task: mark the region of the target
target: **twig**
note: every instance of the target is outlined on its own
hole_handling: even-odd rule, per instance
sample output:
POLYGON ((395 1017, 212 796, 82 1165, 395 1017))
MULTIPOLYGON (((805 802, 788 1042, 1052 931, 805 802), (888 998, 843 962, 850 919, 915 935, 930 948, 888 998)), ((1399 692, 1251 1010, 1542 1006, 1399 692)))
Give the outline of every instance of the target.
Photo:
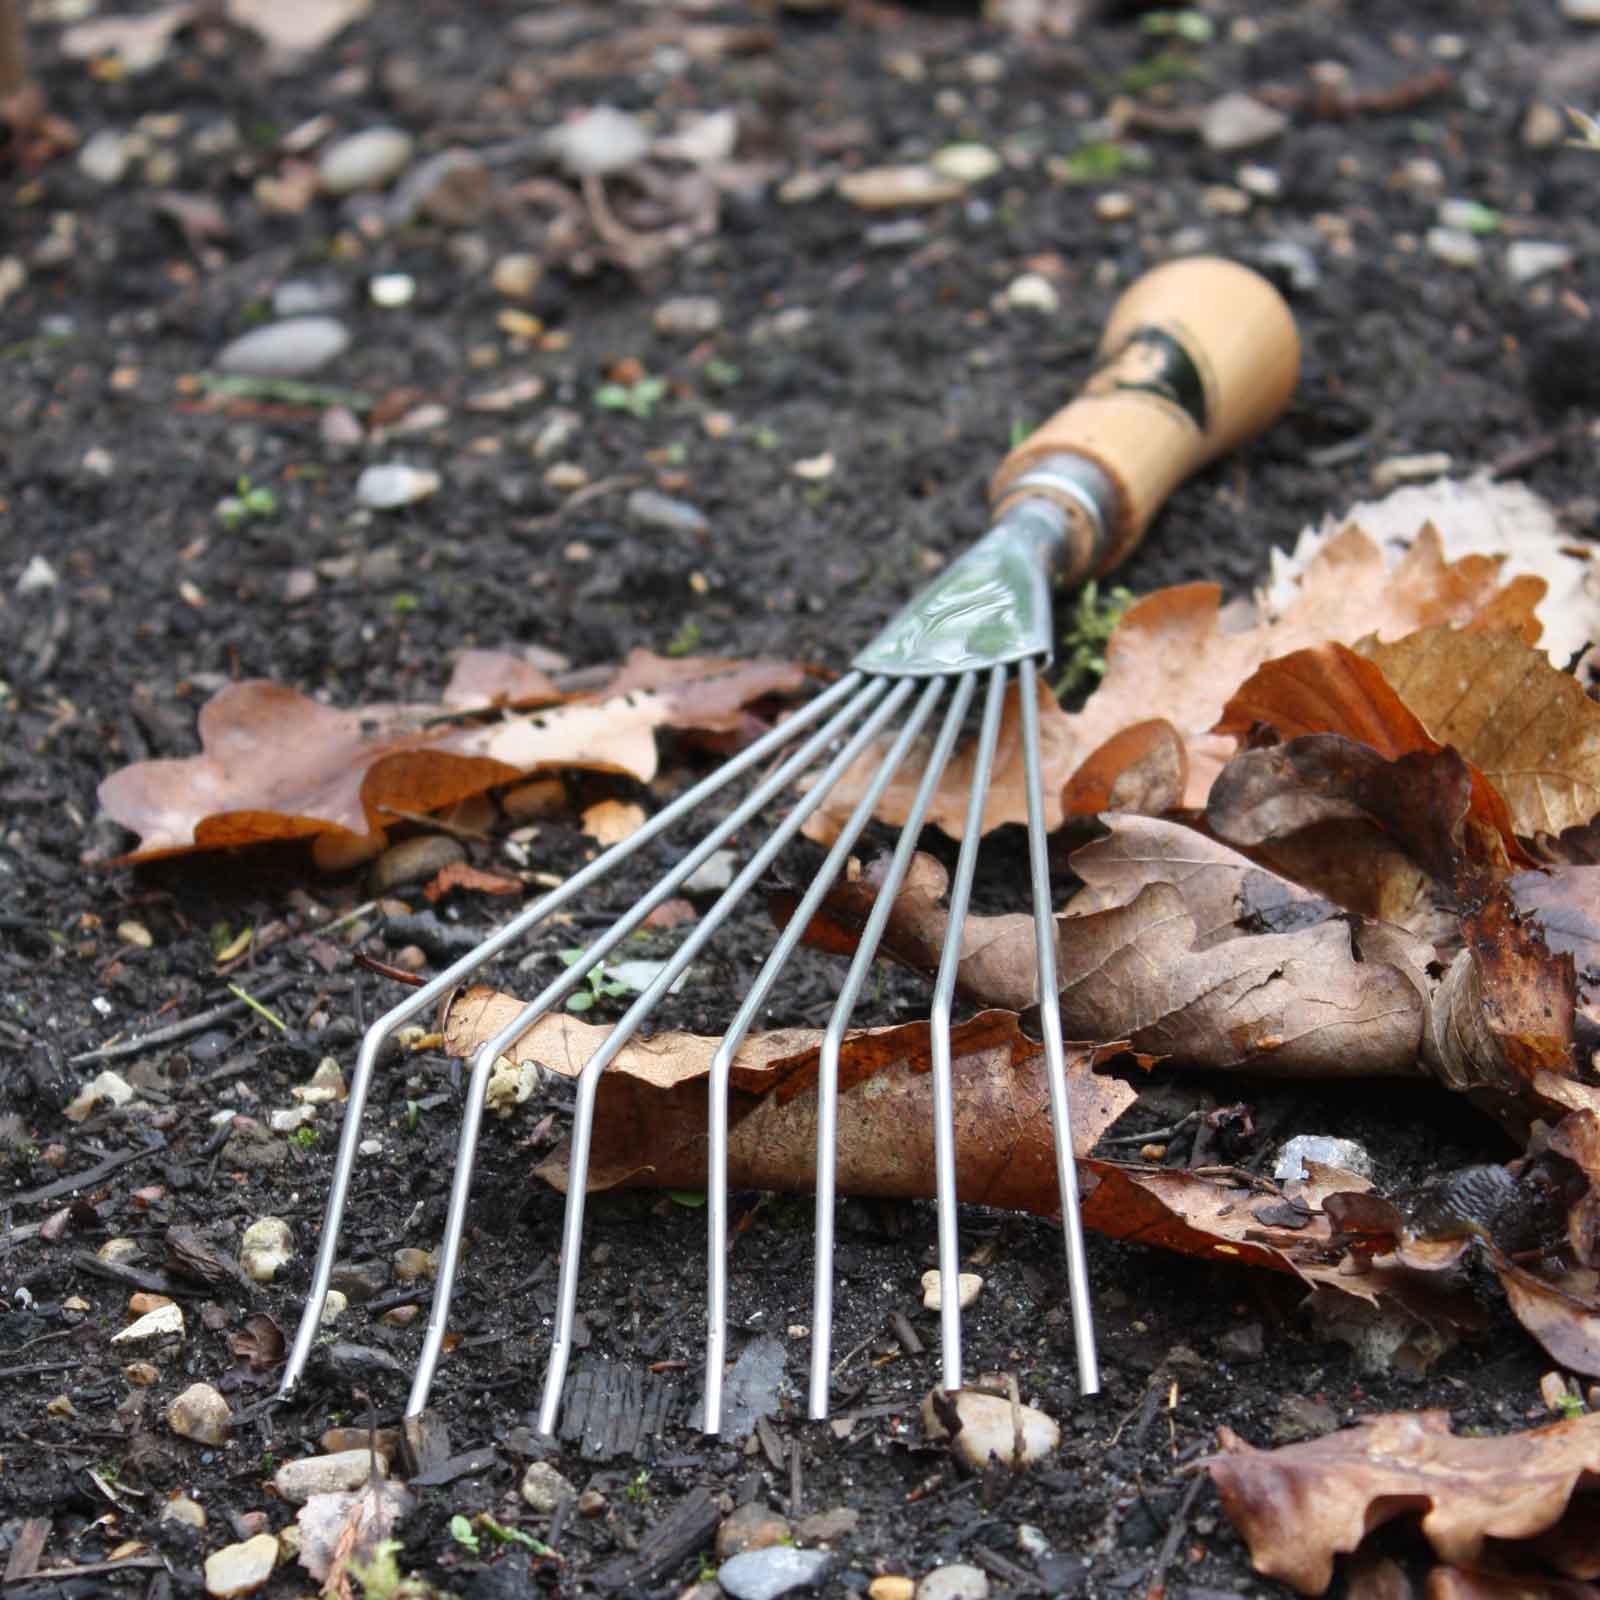
POLYGON ((288 1026, 285 1022, 258 1000, 251 996, 240 985, 229 983, 229 991, 249 1008, 284 1034, 289 1032, 288 1026))
POLYGON ((0 1582, 9 1585, 18 1581, 33 1582, 40 1580, 71 1578, 132 1569, 165 1569, 167 1564, 161 1556, 130 1556, 122 1559, 36 1570, 21 1580, 13 1580, 8 1576, 0 1582))
MULTIPOLYGON (((246 997, 225 1002, 185 1020, 134 1038, 107 1045, 68 1058, 72 1065, 93 1061, 114 1059, 140 1053, 155 1046, 169 1044, 203 1031, 213 1024, 237 1015, 257 1004, 246 997)), ((261 986, 259 996, 261 1000, 273 999, 299 981, 296 975, 284 975, 270 980, 261 986)))
POLYGON ((1447 68, 1437 67, 1404 79, 1386 88, 1361 91, 1320 84, 1308 90, 1274 86, 1267 86, 1255 92, 1257 99, 1280 110, 1292 111, 1323 120, 1344 120, 1367 115, 1389 115, 1411 109, 1451 89, 1455 81, 1447 68))
POLYGON ((1162 1600, 1166 1591, 1164 1573, 1176 1555, 1177 1549, 1187 1529, 1189 1514, 1203 1484, 1207 1481, 1204 1477, 1197 1476, 1192 1479, 1189 1487, 1169 1523, 1166 1534, 1151 1571, 1149 1586, 1146 1591, 1145 1600, 1162 1600))
POLYGON ((425 981, 418 975, 388 963, 382 962, 362 952, 357 952, 353 958, 354 962, 361 967, 387 979, 416 988, 422 987, 425 981))
POLYGON ((121 1152, 107 1157, 93 1167, 77 1174, 59 1179, 35 1189, 7 1196, 6 1202, 8 1206, 32 1204, 48 1201, 95 1183, 111 1173, 142 1158, 160 1153, 168 1147, 164 1135, 156 1134, 151 1142, 139 1148, 121 1152))
POLYGON ((531 519, 521 525, 529 531, 535 531, 555 525, 586 503, 604 495, 635 487, 645 480, 638 474, 620 474, 598 480, 575 491, 552 513, 531 519))

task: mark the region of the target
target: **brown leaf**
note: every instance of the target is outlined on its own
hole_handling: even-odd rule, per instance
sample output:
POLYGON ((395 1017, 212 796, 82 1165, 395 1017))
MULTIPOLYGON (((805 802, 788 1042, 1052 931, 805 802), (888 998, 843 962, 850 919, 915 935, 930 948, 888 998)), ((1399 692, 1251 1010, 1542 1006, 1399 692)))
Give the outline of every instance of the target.
POLYGON ((312 1494, 295 1517, 300 1531, 300 1565, 323 1585, 322 1593, 334 1600, 352 1600, 351 1572, 375 1560, 381 1545, 393 1536, 401 1519, 411 1509, 414 1498, 404 1485, 381 1475, 382 1470, 364 1489, 312 1494))
POLYGON ((1539 1574, 1536 1578, 1489 1571, 1470 1571, 1459 1568, 1440 1566, 1431 1570, 1426 1577, 1423 1600, 1531 1600, 1600 1600, 1600 1587, 1575 1580, 1562 1580, 1539 1574))
POLYGON ((1304 1594, 1321 1594, 1331 1582, 1335 1555, 1355 1551, 1368 1533, 1399 1516, 1420 1513, 1422 1532, 1444 1563, 1471 1567, 1487 1552, 1489 1541, 1528 1541, 1563 1523, 1574 1496, 1600 1482, 1600 1414, 1499 1438, 1458 1438, 1451 1433, 1448 1412, 1427 1411, 1373 1416, 1349 1430, 1268 1451, 1254 1449, 1226 1427, 1220 1430, 1221 1452, 1206 1463, 1226 1513, 1249 1545, 1256 1571, 1285 1581, 1304 1594))
POLYGON ((456 861, 444 866, 423 889, 424 896, 430 903, 434 903, 456 890, 500 896, 519 894, 524 887, 520 879, 474 867, 468 862, 456 861))
MULTIPOLYGON (((1592 1269, 1578 1269, 1559 1282, 1540 1276, 1495 1250, 1490 1257, 1514 1315, 1560 1365, 1590 1377, 1600 1377, 1600 1275, 1592 1269)), ((1585 1420, 1600 1422, 1600 1414, 1585 1420)), ((1600 1478, 1600 1464, 1594 1469, 1600 1478)), ((1600 1576, 1599 1570, 1586 1576, 1600 1576)))
POLYGON ((1453 745, 1504 795, 1516 833, 1529 836, 1589 822, 1600 810, 1600 706, 1587 697, 1574 677, 1553 667, 1542 653, 1513 633, 1459 631, 1435 626, 1391 643, 1364 642, 1361 647, 1436 741, 1453 745))
POLYGON ((246 1317, 243 1326, 229 1335, 228 1342, 233 1354, 245 1362, 250 1371, 259 1373, 270 1370, 283 1361, 286 1347, 284 1336, 277 1324, 268 1314, 257 1312, 246 1317))
MULTIPOLYGON (((1014 1014, 989 1011, 952 1031, 959 1184, 963 1200, 1054 1215, 1059 1205, 1041 1047, 1022 1033, 1014 1014)), ((708 1070, 720 1039, 666 1032, 630 1043, 600 1079, 590 1171, 591 1189, 627 1184, 688 1188, 704 1184, 708 1070)), ((841 1193, 926 1198, 934 1195, 929 1030, 926 1023, 849 1034, 841 1057, 838 1180, 841 1193)), ((784 1030, 749 1039, 734 1061, 730 1098, 730 1182, 733 1187, 811 1192, 816 1151, 815 1097, 820 1031, 784 1030)), ((1085 1153, 1135 1099, 1131 1088, 1091 1072, 1092 1051, 1072 1051, 1069 1080, 1075 1146, 1085 1153)), ((611 1030, 560 1013, 545 1017, 518 1042, 511 1054, 574 1078, 611 1030)), ((475 987, 451 1004, 443 1028, 448 1053, 467 1057, 518 1013, 519 1000, 475 987)), ((535 1169, 548 1181, 564 1187, 567 1155, 563 1149, 535 1169)))
POLYGON ((637 687, 656 659, 631 659, 616 680, 635 685, 601 699, 581 697, 532 714, 485 723, 440 720, 441 705, 375 706, 349 711, 333 710, 288 688, 259 680, 227 686, 200 711, 201 756, 139 763, 114 772, 99 788, 106 813, 141 836, 139 848, 124 860, 141 860, 193 850, 335 834, 354 842, 380 836, 390 816, 428 813, 539 768, 581 767, 620 773, 648 783, 658 768, 654 730, 663 726, 723 726, 752 698, 798 690, 804 679, 803 669, 769 661, 674 663, 658 687, 637 687))
POLYGON ((1163 717, 1131 725, 1114 735, 1084 760, 1065 785, 1060 799, 1063 815, 1078 816, 1106 812, 1119 812, 1157 815, 1181 805, 1188 779, 1188 755, 1178 731, 1163 717))

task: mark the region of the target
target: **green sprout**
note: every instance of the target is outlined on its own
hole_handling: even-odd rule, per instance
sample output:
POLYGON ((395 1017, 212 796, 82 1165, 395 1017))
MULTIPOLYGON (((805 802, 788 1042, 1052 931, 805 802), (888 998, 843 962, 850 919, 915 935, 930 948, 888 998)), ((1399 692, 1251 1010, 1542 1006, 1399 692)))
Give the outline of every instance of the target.
POLYGON ((706 361, 702 370, 707 383, 713 387, 720 389, 731 388, 739 382, 742 376, 741 369, 735 364, 719 357, 711 357, 706 361))
POLYGON ((1585 1415, 1587 1410, 1583 1399, 1569 1388, 1557 1400, 1555 1409, 1558 1410, 1564 1420, 1573 1421, 1585 1415))
POLYGON ((609 382, 599 385, 594 394, 594 403, 602 409, 624 411, 641 420, 648 420, 667 392, 667 381, 662 377, 646 376, 631 384, 609 382))
POLYGON ((1094 141, 1080 145, 1065 155, 1053 159, 1049 164, 1050 175, 1058 181, 1070 184, 1088 184, 1112 181, 1127 174, 1148 170, 1152 163, 1149 154, 1142 146, 1111 141, 1094 141))
POLYGON ((624 1491, 627 1498, 632 1502, 639 1505, 648 1504, 652 1498, 649 1486, 651 1473, 645 1468, 640 1468, 629 1483, 624 1491))
POLYGON ((465 1515, 457 1513, 450 1519, 449 1530, 452 1538, 460 1545, 472 1554, 476 1555, 480 1553, 480 1542, 472 1521, 465 1515))
POLYGON ((1174 37, 1191 44, 1207 44, 1215 38, 1216 26, 1212 18, 1203 12, 1191 9, 1176 11, 1159 10, 1147 13, 1140 18, 1140 29, 1149 36, 1174 37))
POLYGON ((237 480, 235 494, 226 497, 216 505, 215 514, 225 527, 231 530, 250 522, 271 519, 279 509, 276 497, 272 490, 264 485, 254 485, 248 476, 242 475, 237 480))
POLYGON ((1124 93, 1137 95, 1155 87, 1196 75, 1201 69, 1187 57, 1174 51, 1163 51, 1145 61, 1132 65, 1121 74, 1119 83, 1124 93))
MULTIPOLYGON (((577 1012, 589 1011, 601 999, 624 997, 633 992, 632 986, 623 981, 607 977, 606 965, 603 961, 598 963, 585 974, 584 982, 588 987, 578 989, 567 999, 567 1010, 577 1012)), ((574 948, 560 951, 560 958, 567 967, 575 966, 584 954, 582 949, 574 948)))
POLYGON ((534 1555, 547 1556, 553 1554, 551 1547, 522 1530, 499 1522, 487 1512, 482 1512, 474 1519, 476 1526, 484 1535, 501 1544, 514 1544, 530 1550, 534 1555))
POLYGON ((670 657, 680 657, 692 653, 701 642, 702 632, 700 623, 695 618, 686 618, 680 625, 671 639, 665 647, 665 654, 670 657))
POLYGON ((420 601, 414 593, 408 592, 401 592, 394 595, 391 602, 391 608, 396 614, 405 615, 414 613, 419 609, 420 601))
POLYGON ((290 1143, 303 1151, 309 1151, 314 1148, 317 1142, 318 1132, 314 1125, 307 1124, 296 1129, 290 1137, 290 1143))
POLYGON ((1105 647, 1121 618, 1135 598, 1126 588, 1114 587, 1102 597, 1095 582, 1090 579, 1079 592, 1073 612, 1064 631, 1058 658, 1060 670, 1055 683, 1057 698, 1065 699, 1103 676, 1106 670, 1105 647))
POLYGON ((416 1133, 420 1120, 420 1106, 418 1101, 414 1099, 408 1099, 406 1103, 405 1118, 405 1130, 408 1135, 416 1133))

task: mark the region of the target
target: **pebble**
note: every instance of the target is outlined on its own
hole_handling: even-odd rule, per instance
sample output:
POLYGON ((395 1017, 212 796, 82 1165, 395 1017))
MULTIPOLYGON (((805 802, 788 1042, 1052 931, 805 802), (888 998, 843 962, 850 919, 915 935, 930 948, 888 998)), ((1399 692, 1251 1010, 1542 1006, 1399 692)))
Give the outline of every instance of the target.
POLYGON ((436 1276, 438 1263, 436 1254, 416 1247, 401 1247, 394 1252, 392 1259, 394 1280, 400 1283, 411 1282, 436 1276))
POLYGON ((1219 1353, 1226 1359, 1236 1362, 1246 1362, 1260 1359, 1264 1351, 1264 1332, 1261 1322, 1252 1322, 1225 1331, 1218 1337, 1217 1344, 1219 1353))
POLYGON ((324 151, 317 164, 319 185, 325 193, 340 195, 385 187, 410 163, 416 143, 408 133, 394 127, 377 127, 364 130, 336 141, 324 151))
POLYGON ((1201 118, 1200 129, 1202 139, 1210 150, 1227 153, 1245 149, 1269 142, 1285 132, 1289 120, 1286 115, 1243 92, 1231 92, 1220 97, 1207 106, 1201 118))
POLYGON ((274 1133, 286 1135, 293 1133, 303 1126, 316 1120, 316 1112, 313 1106, 302 1105, 297 1107, 272 1110, 268 1116, 268 1125, 274 1133))
POLYGON ((959 197, 965 186, 959 181, 942 175, 929 165, 907 164, 869 168, 841 177, 836 186, 838 193, 851 204, 865 210, 874 210, 937 204, 959 197))
POLYGON ((109 1264, 116 1265, 137 1261, 143 1252, 136 1240, 122 1236, 117 1236, 106 1241, 96 1252, 96 1258, 109 1264))
POLYGON ((1134 214, 1136 207, 1132 196, 1122 191, 1109 191, 1100 195, 1095 199, 1093 208, 1097 219, 1103 222, 1113 222, 1125 220, 1134 214))
POLYGON ((805 1516, 796 1526, 796 1535, 806 1544, 822 1544, 831 1542, 846 1536, 855 1530, 860 1520, 860 1512, 856 1508, 840 1506, 805 1516))
POLYGON ((330 1288, 327 1293, 319 1320, 319 1326, 328 1327, 333 1326, 344 1314, 349 1304, 347 1296, 339 1290, 330 1288))
POLYGON ((264 377, 299 377, 319 371, 342 354, 350 345, 350 334, 343 324, 330 316, 312 315, 292 318, 252 330, 227 344, 218 355, 214 364, 224 372, 264 377))
POLYGON ((110 1342, 114 1344, 134 1344, 176 1335, 181 1338, 184 1333, 184 1318, 181 1308, 175 1304, 169 1304, 147 1313, 113 1336, 110 1342))
POLYGON ((145 1361, 136 1361, 126 1364, 122 1369, 123 1378, 134 1387, 149 1387, 160 1381, 161 1375, 160 1369, 152 1363, 145 1361))
POLYGON ((1297 1395, 1287 1395, 1280 1401, 1276 1417, 1271 1425, 1271 1435, 1274 1443, 1289 1443, 1334 1432, 1339 1426, 1338 1416, 1331 1406, 1325 1401, 1297 1395))
POLYGON ((933 155, 930 164, 936 173, 965 185, 977 184, 1002 169, 1003 161, 998 152, 981 143, 969 142, 946 146, 933 155))
MULTIPOLYGON (((1058 1447, 1061 1429, 1047 1414, 1027 1405, 1020 1406, 1021 1448, 1018 1453, 1011 1403, 1003 1396, 961 1390, 952 1399, 962 1425, 955 1439, 955 1450, 975 1472, 988 1468, 991 1455, 1013 1468, 1027 1467, 1058 1447)), ((923 1401, 922 1413, 925 1430, 931 1440, 948 1437, 930 1396, 923 1401)))
POLYGON ((491 275, 492 285, 496 293, 507 299, 525 300, 531 297, 541 278, 543 269, 539 257, 524 253, 514 253, 501 256, 495 263, 491 275))
POLYGON ((833 1570, 836 1558, 832 1553, 784 1546, 773 1546, 737 1555, 722 1564, 717 1572, 717 1580, 724 1592, 735 1600, 772 1600, 795 1591, 819 1586, 833 1570))
POLYGON ((64 1109, 62 1114, 72 1121, 83 1122, 102 1101, 120 1107, 134 1100, 135 1089, 117 1073, 107 1069, 92 1079, 64 1109))
POLYGON ((1279 270, 1287 277, 1290 287, 1299 293, 1308 293, 1315 290, 1321 284, 1321 272, 1314 254, 1307 246, 1289 239, 1277 239, 1265 242, 1256 249, 1256 260, 1262 266, 1279 270))
POLYGON ((102 185, 111 186, 120 182, 128 170, 129 157, 125 135, 116 130, 103 129, 87 140, 78 153, 77 162, 79 168, 84 174, 102 185))
POLYGON ((1453 465, 1453 458, 1447 452, 1429 452, 1391 457, 1379 462, 1373 470, 1373 482, 1375 487, 1386 490, 1402 483, 1431 480, 1447 474, 1453 465))
POLYGON ((1441 226, 1473 234, 1493 233, 1500 228, 1502 219, 1497 211, 1476 200, 1458 197, 1441 200, 1438 209, 1438 219, 1441 226))
POLYGON ((387 1469, 387 1458, 381 1450, 374 1454, 365 1447, 303 1458, 283 1463, 271 1479, 275 1492, 288 1503, 300 1504, 316 1494, 357 1490, 366 1486, 376 1461, 378 1476, 385 1476, 387 1469))
POLYGON ((1019 275, 1008 284, 1004 292, 1005 303, 1012 309, 1049 314, 1059 311, 1060 297, 1053 283, 1042 274, 1030 272, 1019 275))
POLYGON ((1600 24, 1600 0, 1561 0, 1561 13, 1566 19, 1583 24, 1594 25, 1600 24))
POLYGON ((264 1283, 273 1281, 279 1269, 294 1257, 293 1236, 289 1224, 281 1218, 267 1216, 254 1221, 243 1232, 240 1247, 240 1266, 253 1282, 264 1283))
POLYGON ((921 219, 914 217, 902 217, 894 220, 874 224, 867 229, 864 236, 864 242, 868 249, 875 251, 904 250, 921 244, 928 236, 927 226, 921 219))
POLYGON ((982 1568, 966 1563, 952 1563, 935 1569, 924 1576, 915 1588, 915 1600, 987 1600, 990 1586, 987 1575, 982 1568))
POLYGON ((913 1600, 916 1588, 915 1581, 908 1576, 893 1574, 885 1574, 874 1578, 869 1585, 867 1592, 870 1600, 913 1600))
POLYGON ((28 274, 26 266, 20 257, 14 256, 0 257, 0 306, 4 305, 15 293, 25 286, 28 274))
POLYGON ((598 175, 622 170, 637 164, 649 153, 651 137, 638 118, 615 107, 600 105, 557 127, 546 136, 545 145, 552 157, 572 176, 598 175))
POLYGON ((271 1533, 261 1533, 248 1540, 226 1546, 207 1557, 204 1566, 206 1592, 217 1600, 234 1600, 252 1594, 264 1586, 271 1576, 279 1558, 279 1539, 271 1533))
POLYGON ((744 1552, 763 1549, 783 1544, 792 1538, 788 1519, 758 1501, 752 1501, 737 1508, 720 1523, 715 1538, 715 1549, 718 1562, 725 1562, 744 1552))
POLYGON ((1247 164, 1236 170, 1235 181, 1239 188, 1248 194, 1263 199, 1274 199, 1282 192, 1282 180, 1276 169, 1258 164, 1247 164))
POLYGON ((737 855, 733 850, 721 849, 713 852, 690 875, 681 886, 685 895, 707 895, 721 892, 731 885, 737 865, 737 855))
POLYGON ((633 491, 627 499, 628 516, 640 526, 662 532, 695 536, 706 534, 711 526, 707 517, 693 504, 644 488, 633 491))
POLYGON ((1554 241, 1516 240, 1507 247, 1505 258, 1505 269, 1508 277, 1515 284, 1528 283, 1547 274, 1564 270, 1576 260, 1576 252, 1569 246, 1554 241))
POLYGON ((402 886, 429 881, 444 868, 466 860, 466 850, 459 841, 447 835, 424 834, 403 841, 387 849, 372 866, 368 881, 369 891, 374 895, 382 895, 402 886))
POLYGON ((1462 230, 1440 226, 1429 228, 1426 238, 1427 251, 1437 259, 1454 268, 1470 269, 1479 265, 1483 258, 1483 246, 1475 236, 1462 230))
POLYGON ((1274 1179, 1281 1183, 1303 1178, 1305 1174, 1305 1161, 1310 1160, 1367 1178, 1374 1176, 1373 1160, 1363 1146, 1351 1140, 1319 1135, 1297 1135, 1286 1141, 1279 1150, 1273 1169, 1274 1179))
POLYGON ((677 337, 701 337, 711 334, 721 327, 723 320, 721 302, 710 296, 678 296, 663 300, 656 307, 653 314, 653 324, 657 331, 665 335, 677 337))
POLYGON ((326 314, 341 308, 350 299, 348 285, 336 278, 286 280, 275 287, 272 296, 273 314, 280 319, 326 314))
POLYGON ((28 560, 14 587, 17 594, 23 597, 46 592, 58 586, 59 580, 56 570, 46 558, 36 552, 28 560))
POLYGON ((291 1088, 291 1097, 306 1104, 311 1105, 344 1101, 348 1096, 344 1076, 337 1060, 331 1056, 323 1056, 308 1082, 291 1088))
POLYGON ((400 463, 383 463, 370 466, 363 470, 356 483, 355 492, 358 502, 369 509, 384 510, 396 509, 420 502, 437 491, 443 482, 438 474, 430 469, 416 468, 400 463))
POLYGON ((401 273, 378 274, 370 280, 368 287, 369 297, 373 304, 383 309, 399 309, 409 305, 415 298, 417 286, 415 278, 409 274, 401 273))
MULTIPOLYGON (((976 1300, 983 1284, 982 1276, 970 1273, 957 1273, 957 1300, 960 1310, 968 1309, 976 1300)), ((922 1275, 923 1304, 926 1309, 936 1311, 942 1307, 942 1275, 938 1269, 931 1269, 922 1275)))
POLYGON ((220 1446, 225 1443, 231 1412, 227 1402, 218 1390, 209 1384, 198 1382, 189 1386, 172 1401, 167 1413, 168 1426, 178 1435, 209 1445, 220 1446))
POLYGON ((1224 216, 1239 216, 1248 212, 1252 204, 1250 196, 1241 190, 1229 185, 1209 185, 1202 193, 1201 202, 1203 209, 1211 215, 1224 216))
POLYGON ((533 1461, 526 1470, 520 1488, 521 1497, 534 1511, 542 1515, 552 1515, 564 1501, 575 1497, 576 1492, 573 1485, 551 1464, 545 1461, 533 1461))
POLYGON ((171 1522, 201 1530, 207 1526, 207 1515, 200 1504, 182 1492, 175 1490, 169 1497, 158 1516, 158 1522, 171 1522))
POLYGON ((1559 109, 1546 101, 1536 100, 1529 105, 1520 129, 1520 138, 1525 147, 1533 149, 1548 149, 1561 144, 1567 136, 1569 125, 1559 109))
POLYGON ((575 1504, 578 1514, 586 1518, 593 1518, 601 1515, 607 1510, 607 1502, 603 1493, 596 1489, 590 1488, 580 1493, 575 1504))

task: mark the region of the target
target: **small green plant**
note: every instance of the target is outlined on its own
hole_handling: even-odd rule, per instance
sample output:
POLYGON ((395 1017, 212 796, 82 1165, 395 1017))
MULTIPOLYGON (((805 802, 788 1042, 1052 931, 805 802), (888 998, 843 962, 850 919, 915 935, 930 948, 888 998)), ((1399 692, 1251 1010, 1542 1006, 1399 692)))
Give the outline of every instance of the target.
POLYGON ((758 426, 752 434, 752 442, 760 449, 769 451, 777 449, 781 442, 780 435, 772 428, 765 426, 758 426))
POLYGON ((1141 31, 1152 36, 1176 38, 1191 44, 1207 44, 1215 38, 1216 28, 1214 20, 1203 12, 1191 9, 1176 11, 1159 10, 1146 13, 1140 19, 1141 31))
POLYGON ((1071 184, 1087 184, 1113 181, 1125 175, 1148 170, 1152 159, 1142 146, 1111 141, 1094 141, 1082 145, 1049 163, 1050 175, 1059 181, 1071 184))
POLYGON ((1126 588, 1114 587, 1102 597, 1095 582, 1091 579, 1081 589, 1063 635, 1058 658, 1060 668, 1055 684, 1056 697, 1065 699, 1101 678, 1106 670, 1105 647, 1122 616, 1133 603, 1134 597, 1126 588))
POLYGON ((219 521, 227 528, 231 530, 253 521, 267 520, 275 516, 279 508, 275 494, 267 486, 254 484, 248 476, 242 475, 237 480, 235 493, 218 502, 215 513, 219 521))
POLYGON ((312 1125, 308 1124, 297 1128, 290 1137, 290 1143, 303 1151, 309 1151, 315 1147, 318 1137, 317 1129, 312 1125))
POLYGON ((640 1468, 626 1487, 625 1495, 633 1504, 644 1505, 650 1503, 652 1496, 649 1488, 650 1474, 648 1469, 640 1468))
POLYGON ((719 357, 712 357, 706 361, 702 370, 707 383, 713 387, 720 389, 731 388, 739 382, 742 376, 741 369, 735 364, 719 357))
POLYGON ((1131 66, 1120 75, 1119 85, 1124 92, 1131 95, 1138 95, 1158 86, 1196 75, 1201 69, 1186 56, 1174 51, 1164 51, 1131 66))
POLYGON ((664 649, 668 657, 680 657, 690 654, 699 646, 702 636, 701 624, 695 618, 686 618, 680 625, 664 649))
POLYGON ((458 1513, 452 1516, 449 1525, 449 1531, 453 1539, 466 1550, 475 1555, 480 1553, 480 1542, 472 1520, 463 1514, 458 1513))
POLYGON ((1568 1388, 1557 1401, 1556 1408, 1564 1420, 1573 1421, 1587 1414, 1587 1408, 1581 1396, 1568 1388))
MULTIPOLYGON (((586 986, 575 991, 567 1000, 567 1010, 577 1012, 586 1012, 602 999, 622 997, 634 992, 630 984, 607 976, 606 965, 602 960, 586 973, 583 981, 586 986)), ((576 965, 585 953, 581 948, 561 950, 560 959, 569 967, 576 965)))
POLYGON ((1011 421, 1008 437, 1008 450, 1015 450, 1031 434, 1034 425, 1021 416, 1014 416, 1011 421))
POLYGON ((500 1544, 513 1544, 527 1549, 536 1555, 549 1555, 553 1553, 550 1547, 523 1530, 500 1523, 486 1511, 474 1518, 477 1529, 484 1535, 500 1544))
POLYGON ((624 411, 641 420, 648 420, 667 393, 667 382, 663 377, 645 376, 630 384, 610 382, 599 385, 594 394, 594 403, 602 409, 624 411))
POLYGON ((401 592, 394 595, 391 602, 392 609, 396 614, 405 615, 414 613, 419 609, 420 603, 419 598, 412 592, 401 592))
POLYGON ((405 1118, 405 1130, 408 1135, 416 1133, 420 1120, 420 1104, 414 1099, 408 1099, 406 1103, 405 1118))

